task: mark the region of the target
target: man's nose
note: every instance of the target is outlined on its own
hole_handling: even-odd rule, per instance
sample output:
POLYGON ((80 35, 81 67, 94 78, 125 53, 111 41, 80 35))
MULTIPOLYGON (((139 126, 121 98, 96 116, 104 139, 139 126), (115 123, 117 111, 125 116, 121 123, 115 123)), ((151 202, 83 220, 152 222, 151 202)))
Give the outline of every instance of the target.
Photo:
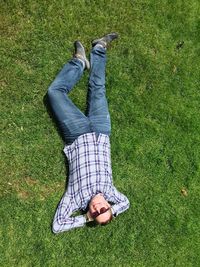
POLYGON ((98 212, 99 214, 100 212, 101 206, 98 205, 96 208, 98 212))
POLYGON ((96 212, 97 210, 99 214, 102 207, 102 205, 99 204, 95 206, 96 212))

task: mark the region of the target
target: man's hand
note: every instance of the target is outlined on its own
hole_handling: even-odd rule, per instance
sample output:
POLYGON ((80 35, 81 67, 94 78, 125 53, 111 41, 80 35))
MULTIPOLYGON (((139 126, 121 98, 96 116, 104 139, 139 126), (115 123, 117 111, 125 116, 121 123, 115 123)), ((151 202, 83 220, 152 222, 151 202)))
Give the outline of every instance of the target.
POLYGON ((89 210, 86 214, 87 222, 93 221, 94 220, 91 215, 89 210))

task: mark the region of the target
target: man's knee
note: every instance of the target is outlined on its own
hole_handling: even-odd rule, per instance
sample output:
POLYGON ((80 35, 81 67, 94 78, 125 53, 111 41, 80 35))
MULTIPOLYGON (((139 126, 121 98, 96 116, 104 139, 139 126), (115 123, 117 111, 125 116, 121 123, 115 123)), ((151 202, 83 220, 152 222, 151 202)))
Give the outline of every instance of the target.
POLYGON ((51 86, 48 88, 47 95, 48 99, 51 103, 51 101, 56 99, 57 91, 56 93, 56 89, 55 91, 51 86))

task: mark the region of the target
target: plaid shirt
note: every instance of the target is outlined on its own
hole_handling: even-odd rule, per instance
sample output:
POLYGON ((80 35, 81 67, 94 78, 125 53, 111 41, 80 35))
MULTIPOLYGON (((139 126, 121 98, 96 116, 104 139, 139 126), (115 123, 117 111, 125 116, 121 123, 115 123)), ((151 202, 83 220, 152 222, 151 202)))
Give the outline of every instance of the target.
POLYGON ((126 196, 119 192, 113 185, 110 155, 110 145, 109 136, 100 133, 97 139, 96 133, 89 133, 79 136, 71 145, 65 146, 64 150, 69 162, 69 179, 67 191, 64 194, 58 206, 53 223, 53 232, 56 233, 69 230, 73 228, 83 226, 86 222, 85 216, 82 215, 71 217, 72 213, 81 210, 85 211, 92 197, 99 193, 102 193, 105 199, 113 205, 111 209, 114 216, 116 216, 129 208, 129 202, 126 196))

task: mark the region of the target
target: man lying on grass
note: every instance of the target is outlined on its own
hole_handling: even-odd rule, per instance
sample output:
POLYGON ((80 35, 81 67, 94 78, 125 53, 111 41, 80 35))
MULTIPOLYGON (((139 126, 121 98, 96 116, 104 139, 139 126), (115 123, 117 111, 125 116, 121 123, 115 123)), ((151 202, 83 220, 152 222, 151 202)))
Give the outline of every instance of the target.
POLYGON ((109 136, 111 132, 110 118, 106 96, 105 83, 106 48, 110 42, 119 36, 115 33, 111 33, 92 41, 92 50, 90 56, 90 64, 86 57, 83 45, 78 41, 74 42, 75 50, 75 55, 62 69, 48 89, 48 99, 64 139, 65 145, 64 152, 69 160, 69 178, 68 187, 61 200, 56 211, 52 228, 54 233, 57 233, 69 230, 73 228, 84 226, 87 222, 94 221, 101 225, 107 224, 115 217, 129 208, 129 202, 126 196, 119 192, 113 185, 110 155, 110 145, 109 136), (77 108, 69 98, 68 94, 82 75, 85 68, 89 69, 91 64, 88 90, 87 109, 87 114, 85 115, 77 108), (73 213, 80 210, 83 211, 84 215, 73 216, 73 213))

